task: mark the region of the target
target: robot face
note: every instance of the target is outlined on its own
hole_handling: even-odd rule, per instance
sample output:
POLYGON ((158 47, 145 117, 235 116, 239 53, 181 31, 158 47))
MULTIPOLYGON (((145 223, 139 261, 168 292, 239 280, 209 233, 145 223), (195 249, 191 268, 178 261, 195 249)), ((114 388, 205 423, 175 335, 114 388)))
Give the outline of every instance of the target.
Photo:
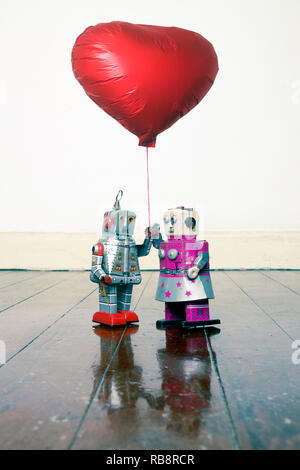
POLYGON ((179 238, 183 236, 193 236, 197 235, 198 231, 198 215, 196 211, 192 209, 181 207, 177 208, 168 210, 164 215, 163 221, 164 219, 165 232, 167 236, 174 236, 175 238, 179 238))
POLYGON ((112 210, 113 211, 108 211, 104 213, 104 217, 103 221, 102 232, 103 236, 108 237, 110 237, 115 236, 116 232, 117 220, 117 212, 112 210))
POLYGON ((118 214, 117 235, 120 236, 124 235, 125 236, 133 236, 136 217, 136 214, 133 212, 124 210, 120 210, 119 209, 118 214))
POLYGON ((104 217, 102 231, 102 235, 105 237, 115 237, 124 236, 124 237, 133 236, 136 217, 135 213, 130 211, 122 210, 113 210, 105 212, 104 217))

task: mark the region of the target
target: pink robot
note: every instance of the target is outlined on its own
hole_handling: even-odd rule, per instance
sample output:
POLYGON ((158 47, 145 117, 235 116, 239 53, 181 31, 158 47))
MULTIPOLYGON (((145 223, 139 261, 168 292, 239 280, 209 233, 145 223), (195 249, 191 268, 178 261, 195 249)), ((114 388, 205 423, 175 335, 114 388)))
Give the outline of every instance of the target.
POLYGON ((198 224, 198 215, 195 210, 181 206, 167 211, 164 215, 165 231, 169 239, 164 242, 161 236, 153 242, 154 247, 159 249, 160 267, 160 273, 156 296, 156 300, 165 302, 165 319, 156 322, 158 328, 174 325, 184 327, 212 325, 221 323, 219 319, 211 320, 209 313, 209 300, 214 298, 209 269, 209 261, 208 242, 197 240, 198 224))

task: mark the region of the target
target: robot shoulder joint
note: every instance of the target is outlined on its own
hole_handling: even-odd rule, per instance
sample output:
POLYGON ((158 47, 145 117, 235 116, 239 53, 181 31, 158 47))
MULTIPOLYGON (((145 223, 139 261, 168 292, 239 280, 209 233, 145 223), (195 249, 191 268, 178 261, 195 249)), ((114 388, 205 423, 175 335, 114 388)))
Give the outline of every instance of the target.
POLYGON ((92 249, 92 254, 100 256, 103 256, 103 245, 100 243, 98 243, 94 245, 92 249))

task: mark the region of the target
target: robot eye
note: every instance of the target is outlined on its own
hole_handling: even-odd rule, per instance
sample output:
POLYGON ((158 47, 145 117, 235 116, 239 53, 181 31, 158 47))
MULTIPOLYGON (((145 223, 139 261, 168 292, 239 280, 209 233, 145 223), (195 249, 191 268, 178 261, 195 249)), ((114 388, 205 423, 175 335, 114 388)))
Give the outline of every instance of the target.
POLYGON ((133 216, 129 216, 128 221, 130 223, 132 223, 134 221, 134 217, 133 216))
POLYGON ((169 217, 165 216, 164 219, 164 223, 167 223, 165 224, 169 223, 169 217))
POLYGON ((193 217, 187 217, 185 220, 185 224, 187 227, 192 229, 193 231, 196 225, 196 219, 193 217))
POLYGON ((124 215, 120 215, 119 220, 121 222, 123 222, 125 220, 125 216, 124 215))
POLYGON ((176 216, 172 216, 170 220, 171 220, 171 224, 174 225, 175 224, 177 220, 176 216))

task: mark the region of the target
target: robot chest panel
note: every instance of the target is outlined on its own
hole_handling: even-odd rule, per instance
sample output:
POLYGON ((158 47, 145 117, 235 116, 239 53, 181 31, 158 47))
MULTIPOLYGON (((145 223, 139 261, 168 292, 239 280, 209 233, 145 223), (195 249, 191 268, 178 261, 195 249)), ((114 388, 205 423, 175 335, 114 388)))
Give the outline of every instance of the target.
POLYGON ((121 274, 123 261, 120 258, 120 252, 122 251, 120 246, 118 243, 114 242, 115 243, 105 242, 107 243, 103 243, 104 248, 103 261, 103 267, 106 273, 111 275, 114 271, 115 266, 117 259, 118 261, 118 265, 117 269, 121 274))
POLYGON ((193 262, 197 256, 198 250, 198 242, 187 243, 183 241, 179 241, 177 242, 161 242, 159 249, 160 265, 161 269, 171 269, 188 268, 193 262))
POLYGON ((122 274, 125 272, 127 264, 128 264, 128 248, 121 245, 119 245, 113 261, 112 273, 118 274, 122 274))
POLYGON ((171 269, 175 270, 181 267, 183 262, 184 257, 183 248, 183 243, 178 241, 173 243, 167 242, 162 242, 159 247, 159 251, 160 265, 161 269, 171 269))
POLYGON ((104 250, 104 264, 106 271, 110 274, 116 274, 122 275, 130 273, 139 273, 139 267, 138 263, 137 250, 135 244, 121 243, 113 246, 107 245, 104 250))
POLYGON ((194 262, 198 255, 199 250, 200 246, 199 247, 199 242, 187 242, 185 243, 184 256, 184 260, 185 268, 188 269, 194 262))
POLYGON ((130 274, 134 274, 139 273, 139 266, 138 261, 137 250, 135 246, 132 246, 129 252, 128 265, 128 270, 130 274))

